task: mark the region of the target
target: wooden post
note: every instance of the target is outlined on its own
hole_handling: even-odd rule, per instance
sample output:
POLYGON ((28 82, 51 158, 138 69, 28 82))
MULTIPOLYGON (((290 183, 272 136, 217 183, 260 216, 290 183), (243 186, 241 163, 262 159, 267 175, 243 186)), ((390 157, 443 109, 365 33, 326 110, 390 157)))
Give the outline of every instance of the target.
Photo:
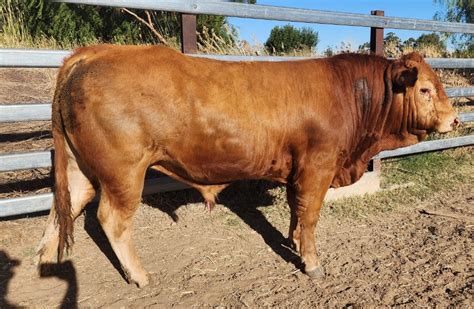
POLYGON ((181 13, 181 49, 183 53, 193 54, 197 53, 196 23, 196 15, 181 13))
MULTIPOLYGON (((384 54, 383 47, 384 49, 384 42, 383 44, 384 36, 384 30, 383 28, 371 27, 370 38, 370 47, 371 53, 376 53, 374 54, 383 56, 384 54)), ((371 15, 382 16, 384 16, 384 11, 380 10, 374 10, 376 11, 371 11, 371 15)))
MULTIPOLYGON (((382 56, 384 55, 384 28, 371 27, 370 36, 370 47, 371 53, 382 56)), ((380 159, 374 159, 369 166, 369 170, 380 174, 381 170, 381 164, 382 164, 380 159)), ((371 11, 371 15, 380 16, 384 16, 384 11, 380 10, 371 11)))

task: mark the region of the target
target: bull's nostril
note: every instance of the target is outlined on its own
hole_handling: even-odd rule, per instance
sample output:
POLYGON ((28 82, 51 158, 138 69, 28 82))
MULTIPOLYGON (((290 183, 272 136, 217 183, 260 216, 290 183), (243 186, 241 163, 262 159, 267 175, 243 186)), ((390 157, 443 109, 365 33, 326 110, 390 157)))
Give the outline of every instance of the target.
POLYGON ((453 121, 452 126, 454 128, 458 128, 461 124, 461 123, 460 119, 456 117, 453 121))

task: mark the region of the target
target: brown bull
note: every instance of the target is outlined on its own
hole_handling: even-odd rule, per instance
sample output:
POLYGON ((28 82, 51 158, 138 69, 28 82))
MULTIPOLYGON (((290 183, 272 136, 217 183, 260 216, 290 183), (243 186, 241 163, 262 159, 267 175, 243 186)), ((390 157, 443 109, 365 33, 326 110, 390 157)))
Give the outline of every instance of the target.
POLYGON ((215 196, 234 180, 263 178, 286 184, 291 214, 289 236, 299 250, 307 274, 313 277, 323 275, 317 256, 314 233, 323 199, 328 189, 352 184, 361 177, 370 159, 380 151, 414 144, 425 138, 430 131, 447 132, 460 123, 436 75, 417 53, 408 54, 397 60, 389 60, 377 56, 346 54, 324 59, 284 62, 228 62, 189 57, 164 47, 96 46, 78 50, 66 60, 59 73, 53 104, 53 135, 56 152, 55 163, 55 202, 38 252, 40 263, 48 263, 63 256, 63 250, 72 244, 73 221, 100 188, 99 220, 130 281, 142 286, 148 285, 148 277, 132 244, 132 217, 140 202, 146 169, 150 167, 200 190, 210 208, 214 203, 215 196))

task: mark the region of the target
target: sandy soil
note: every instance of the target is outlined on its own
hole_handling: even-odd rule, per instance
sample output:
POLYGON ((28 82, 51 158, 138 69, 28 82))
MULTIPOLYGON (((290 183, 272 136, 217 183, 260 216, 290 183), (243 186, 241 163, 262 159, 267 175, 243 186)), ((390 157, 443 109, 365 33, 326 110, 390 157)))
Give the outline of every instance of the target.
MULTIPOLYGON (((472 307, 474 272, 472 259, 474 234, 473 210, 474 194, 471 183, 446 193, 435 194, 423 205, 408 204, 389 212, 376 214, 363 218, 343 218, 331 212, 331 207, 326 208, 318 226, 317 244, 326 273, 323 279, 311 280, 300 271, 301 266, 297 254, 289 248, 285 239, 289 216, 282 189, 258 183, 240 183, 223 192, 220 205, 210 214, 204 212, 201 198, 193 190, 147 197, 135 218, 135 239, 143 264, 151 274, 154 283, 142 290, 125 283, 114 256, 96 221, 94 204, 76 222, 76 243, 72 255, 52 274, 38 275, 32 258, 46 222, 46 215, 0 221, 0 309, 14 306, 33 307, 71 306, 88 307, 149 307, 232 306, 241 307, 274 306, 308 307, 316 305, 344 307, 373 305, 398 306, 441 306, 472 307)), ((0 103, 49 102, 54 71, 45 70, 32 73, 20 70, 0 70, 0 103)), ((51 149, 51 142, 48 122, 0 125, 0 152, 51 149)), ((0 197, 22 195, 23 191, 44 192, 50 188, 49 169, 0 174, 0 197)))
POLYGON ((279 201, 281 194, 273 195, 248 189, 252 197, 244 200, 236 200, 236 190, 232 188, 224 193, 222 200, 226 207, 220 205, 209 215, 195 193, 184 193, 189 203, 173 195, 149 199, 140 209, 135 218, 135 240, 144 265, 151 274, 154 284, 142 290, 127 284, 113 265, 116 261, 103 235, 99 231, 92 207, 76 221, 76 244, 72 255, 53 276, 38 277, 33 261, 34 251, 46 221, 46 216, 0 222, 0 303, 29 307, 34 306, 46 307, 77 304, 81 307, 119 306, 150 307, 229 306, 249 307, 262 306, 307 306, 319 305, 345 307, 352 305, 462 306, 467 308, 472 305, 474 275, 472 253, 474 236, 472 210, 474 195, 471 188, 467 185, 454 191, 451 196, 435 197, 424 205, 408 205, 396 211, 360 219, 340 218, 333 215, 328 206, 319 223, 317 241, 326 277, 319 280, 311 280, 301 272, 299 258, 287 245, 285 239, 289 216, 285 205, 279 201), (176 223, 171 217, 180 218, 176 223), (421 207, 429 212, 420 212, 421 207))

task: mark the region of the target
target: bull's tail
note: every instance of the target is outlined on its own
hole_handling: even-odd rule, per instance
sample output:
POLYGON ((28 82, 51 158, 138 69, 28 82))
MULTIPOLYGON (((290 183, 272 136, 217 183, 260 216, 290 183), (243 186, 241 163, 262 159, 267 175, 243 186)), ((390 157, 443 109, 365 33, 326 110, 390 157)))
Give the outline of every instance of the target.
POLYGON ((59 263, 62 259, 65 247, 68 252, 74 241, 73 238, 73 220, 71 208, 71 199, 69 189, 69 183, 67 174, 68 162, 68 156, 66 148, 66 138, 61 119, 60 118, 61 123, 56 123, 53 121, 52 133, 53 135, 55 151, 54 162, 55 192, 54 197, 54 205, 57 216, 56 217, 59 228, 58 261, 59 263))
POLYGON ((101 45, 76 49, 74 53, 66 59, 58 74, 57 82, 52 107, 52 133, 54 142, 55 152, 54 168, 55 184, 54 205, 56 213, 56 222, 59 226, 58 263, 62 260, 64 249, 68 252, 74 241, 73 236, 73 227, 74 219, 72 209, 71 198, 69 189, 68 172, 67 174, 69 156, 67 148, 71 146, 66 132, 65 114, 63 114, 71 102, 68 102, 69 98, 68 94, 64 93, 69 77, 77 66, 87 59, 104 50, 108 49, 108 45, 101 45))
POLYGON ((74 241, 73 236, 73 223, 74 219, 72 213, 72 206, 69 188, 68 172, 67 174, 69 156, 67 150, 68 145, 64 121, 62 114, 63 99, 62 91, 69 75, 73 70, 76 65, 82 58, 79 52, 75 52, 72 56, 65 60, 64 64, 58 74, 55 92, 52 105, 52 132, 54 143, 55 152, 54 161, 54 176, 55 180, 54 201, 54 206, 56 214, 56 222, 59 226, 58 262, 61 262, 64 252, 64 248, 68 252, 74 241))

